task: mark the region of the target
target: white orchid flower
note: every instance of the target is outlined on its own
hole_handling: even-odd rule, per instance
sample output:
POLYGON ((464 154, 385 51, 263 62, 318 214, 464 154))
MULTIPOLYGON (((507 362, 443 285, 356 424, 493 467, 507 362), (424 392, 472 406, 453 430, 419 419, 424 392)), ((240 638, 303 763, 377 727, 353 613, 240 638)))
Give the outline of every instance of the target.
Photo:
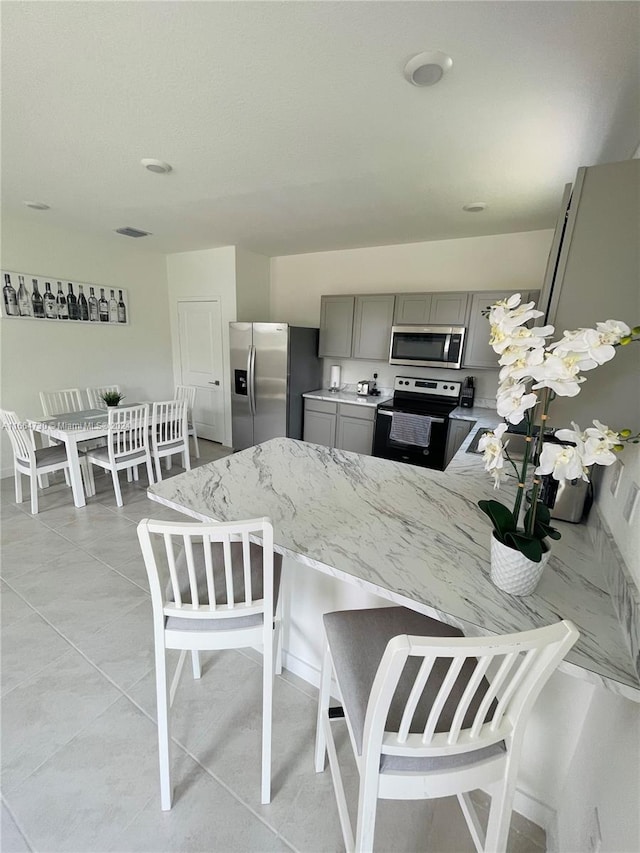
POLYGON ((498 390, 496 401, 497 413, 502 417, 506 418, 511 424, 518 424, 523 420, 525 412, 529 409, 534 408, 538 401, 537 395, 533 393, 526 393, 526 386, 521 383, 503 383, 498 390))
POLYGON ((500 424, 494 431, 485 433, 480 439, 478 443, 478 449, 483 452, 483 460, 485 464, 485 470, 488 471, 494 480, 494 489, 499 488, 500 483, 504 476, 504 468, 505 458, 504 451, 508 441, 503 445, 501 439, 507 428, 507 424, 500 424))
POLYGON ((577 445, 580 445, 584 443, 586 437, 579 425, 572 421, 572 429, 564 429, 556 430, 554 434, 555 437, 562 441, 567 441, 572 442, 577 445))
POLYGON ((613 451, 614 447, 620 443, 621 437, 619 433, 612 430, 601 422, 594 420, 593 422, 594 426, 586 429, 584 434, 585 448, 583 456, 585 465, 599 464, 605 466, 613 464, 617 457, 613 451))
POLYGON ((581 479, 588 481, 579 447, 545 443, 541 452, 538 466, 534 473, 544 475, 551 474, 553 478, 559 481, 581 479))
POLYGON ((544 359, 544 350, 540 348, 524 350, 519 349, 517 358, 509 364, 505 364, 501 369, 499 375, 499 382, 502 383, 509 379, 515 382, 520 382, 524 379, 531 377, 531 372, 532 368, 541 364, 544 359))
POLYGON ((597 420, 593 421, 594 426, 590 427, 585 430, 585 436, 589 438, 595 438, 604 442, 610 447, 620 443, 622 439, 619 433, 610 429, 610 428, 597 420))
POLYGON ((608 320, 605 322, 598 322, 596 325, 597 330, 600 334, 602 343, 614 345, 620 342, 621 338, 631 335, 631 330, 624 322, 615 320, 608 320))
POLYGON ((558 355, 547 353, 542 364, 533 367, 531 373, 536 382, 532 387, 532 391, 543 388, 550 388, 559 396, 573 397, 579 393, 581 383, 585 381, 584 377, 578 377, 579 367, 570 359, 565 359, 558 355))

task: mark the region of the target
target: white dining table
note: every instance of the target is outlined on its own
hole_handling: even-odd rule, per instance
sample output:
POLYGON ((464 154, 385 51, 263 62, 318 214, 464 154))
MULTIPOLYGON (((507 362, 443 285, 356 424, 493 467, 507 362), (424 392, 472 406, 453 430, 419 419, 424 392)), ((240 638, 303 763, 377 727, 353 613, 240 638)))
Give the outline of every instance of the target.
POLYGON ((91 497, 94 488, 90 477, 86 491, 83 480, 78 449, 80 442, 106 437, 108 433, 108 415, 106 410, 96 409, 90 409, 79 411, 59 414, 51 417, 40 419, 30 419, 28 423, 31 429, 56 440, 64 442, 69 462, 69 474, 75 507, 85 507, 87 494, 91 497))

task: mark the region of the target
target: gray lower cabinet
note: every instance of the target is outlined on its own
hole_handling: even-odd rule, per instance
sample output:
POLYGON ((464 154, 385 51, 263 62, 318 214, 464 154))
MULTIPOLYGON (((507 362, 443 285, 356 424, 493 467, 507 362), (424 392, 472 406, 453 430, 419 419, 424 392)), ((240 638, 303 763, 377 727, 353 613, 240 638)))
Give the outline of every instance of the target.
POLYGON ((330 402, 305 398, 304 405, 304 417, 303 440, 308 442, 334 448, 336 440, 337 408, 337 404, 330 402))
POLYGON ((449 428, 445 453, 445 468, 453 458, 469 433, 473 425, 473 421, 450 419, 449 424, 449 428))
POLYGON ((354 318, 355 296, 321 296, 321 312, 319 338, 319 357, 350 358, 352 354, 353 324, 354 318))
POLYGON ((335 403, 305 397, 303 439, 308 442, 367 455, 372 454, 375 408, 351 404, 335 403))
POLYGON ((336 443, 336 448, 366 455, 371 455, 373 446, 373 439, 375 412, 375 408, 346 404, 339 404, 336 443))

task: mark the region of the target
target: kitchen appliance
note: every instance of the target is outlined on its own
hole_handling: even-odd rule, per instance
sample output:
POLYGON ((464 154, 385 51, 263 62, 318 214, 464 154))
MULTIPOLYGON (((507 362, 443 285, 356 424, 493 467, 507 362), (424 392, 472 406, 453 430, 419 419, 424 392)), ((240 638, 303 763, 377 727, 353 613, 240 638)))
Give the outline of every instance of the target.
POLYGON ((276 437, 302 438, 303 408, 302 394, 322 387, 322 361, 318 357, 318 329, 292 326, 285 323, 234 322, 229 325, 231 385, 232 442, 235 452, 276 437))
POLYGON ((461 368, 466 327, 460 326, 428 326, 398 325, 392 327, 389 362, 391 364, 425 367, 443 367, 457 369, 461 368))
POLYGON ((475 380, 473 376, 468 376, 463 380, 460 399, 460 406, 467 408, 472 408, 474 403, 475 391, 475 380))
POLYGON ((395 378, 393 400, 377 407, 374 431, 373 456, 400 461, 423 467, 443 470, 449 425, 449 415, 459 404, 461 385, 459 381, 427 379, 403 376, 395 378))
POLYGON ((362 380, 357 383, 357 394, 360 396, 367 396, 370 394, 370 390, 371 382, 368 380, 362 380))
POLYGON ((329 390, 333 392, 337 392, 340 390, 341 380, 341 367, 338 365, 333 365, 330 369, 330 377, 329 390))

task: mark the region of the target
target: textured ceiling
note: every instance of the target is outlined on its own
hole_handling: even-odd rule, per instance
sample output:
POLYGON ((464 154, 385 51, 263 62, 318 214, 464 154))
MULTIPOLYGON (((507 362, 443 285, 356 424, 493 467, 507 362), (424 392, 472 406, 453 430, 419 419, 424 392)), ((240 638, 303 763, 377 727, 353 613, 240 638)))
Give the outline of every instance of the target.
POLYGON ((564 183, 572 179, 578 166, 629 158, 640 141, 640 4, 633 2, 249 2, 6 2, 2 2, 2 210, 102 235, 127 224, 154 234, 134 244, 148 250, 175 252, 232 244, 271 255, 511 232, 553 227, 564 183), (453 57, 454 67, 436 87, 423 89, 408 85, 401 70, 413 54, 440 48, 453 57), (170 176, 154 176, 139 165, 142 157, 157 157, 174 165, 170 176), (484 214, 464 214, 462 204, 480 200, 490 205, 484 214), (21 202, 36 199, 52 205, 46 213, 25 210, 21 202))

